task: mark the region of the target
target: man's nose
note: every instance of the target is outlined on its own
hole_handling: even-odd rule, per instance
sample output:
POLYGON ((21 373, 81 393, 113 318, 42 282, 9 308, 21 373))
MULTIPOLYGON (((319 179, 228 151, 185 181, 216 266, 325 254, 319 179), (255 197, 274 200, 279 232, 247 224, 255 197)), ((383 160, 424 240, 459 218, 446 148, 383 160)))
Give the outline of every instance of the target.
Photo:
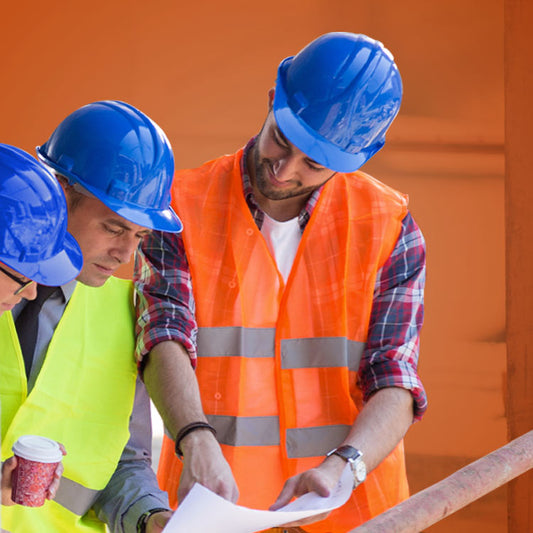
POLYGON ((139 238, 134 235, 125 235, 115 247, 112 251, 112 255, 120 264, 128 263, 130 260, 139 243, 139 238))
POLYGON ((296 162, 293 157, 289 156, 282 158, 275 161, 272 167, 275 178, 279 181, 288 181, 292 179, 297 171, 296 166, 296 162))
POLYGON ((22 297, 28 300, 33 300, 36 298, 37 294, 37 283, 33 282, 34 283, 30 283, 27 287, 25 287, 21 294, 22 297))

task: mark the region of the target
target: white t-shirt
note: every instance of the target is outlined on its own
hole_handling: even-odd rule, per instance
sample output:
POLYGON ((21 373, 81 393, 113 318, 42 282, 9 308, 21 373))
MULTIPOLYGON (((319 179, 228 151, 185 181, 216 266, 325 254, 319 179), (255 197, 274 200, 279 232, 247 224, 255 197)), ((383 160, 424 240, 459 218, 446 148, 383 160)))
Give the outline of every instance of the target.
POLYGON ((297 216, 287 221, 282 222, 274 220, 265 213, 263 222, 261 232, 265 239, 269 250, 272 255, 285 282, 286 282, 292 267, 293 263, 301 237, 301 232, 297 216))

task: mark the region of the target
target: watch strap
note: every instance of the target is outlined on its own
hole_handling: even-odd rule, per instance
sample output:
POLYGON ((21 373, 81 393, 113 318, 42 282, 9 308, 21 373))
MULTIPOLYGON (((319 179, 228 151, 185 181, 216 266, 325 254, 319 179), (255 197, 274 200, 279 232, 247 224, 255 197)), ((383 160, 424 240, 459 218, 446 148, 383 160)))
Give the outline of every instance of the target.
POLYGON ((346 461, 350 466, 353 476, 353 489, 366 480, 366 466, 362 458, 363 454, 361 451, 349 445, 343 445, 332 450, 326 454, 326 456, 337 455, 346 461))

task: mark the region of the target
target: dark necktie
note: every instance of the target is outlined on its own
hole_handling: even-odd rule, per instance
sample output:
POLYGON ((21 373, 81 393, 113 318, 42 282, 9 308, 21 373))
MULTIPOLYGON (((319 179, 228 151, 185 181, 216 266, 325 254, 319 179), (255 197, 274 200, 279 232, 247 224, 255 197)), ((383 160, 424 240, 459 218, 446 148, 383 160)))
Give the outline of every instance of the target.
POLYGON ((53 287, 38 285, 37 290, 37 296, 35 300, 29 300, 17 318, 15 324, 25 364, 26 375, 29 379, 38 333, 38 323, 39 313, 44 303, 54 292, 58 290, 58 287, 53 287))

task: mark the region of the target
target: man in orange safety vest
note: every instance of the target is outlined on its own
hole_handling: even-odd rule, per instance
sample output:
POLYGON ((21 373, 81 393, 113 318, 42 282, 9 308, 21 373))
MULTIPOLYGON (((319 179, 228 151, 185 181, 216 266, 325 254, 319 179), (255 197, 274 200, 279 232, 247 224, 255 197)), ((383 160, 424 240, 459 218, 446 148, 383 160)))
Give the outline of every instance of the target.
POLYGON ((259 134, 234 154, 211 161, 196 169, 177 171, 173 184, 173 206, 185 226, 181 235, 154 232, 143 241, 136 268, 138 299, 138 352, 148 390, 161 413, 170 437, 164 441, 158 479, 176 506, 197 481, 227 499, 249 507, 277 509, 310 490, 328 496, 348 466, 353 474, 354 493, 345 505, 313 523, 290 524, 288 531, 344 533, 408 497, 402 438, 413 421, 421 417, 426 408, 426 395, 417 372, 419 333, 422 324, 425 271, 425 242, 407 207, 407 197, 358 169, 384 146, 386 132, 399 111, 403 85, 393 56, 381 43, 363 35, 337 32, 322 35, 279 65, 276 86, 269 91, 268 114, 259 134))

